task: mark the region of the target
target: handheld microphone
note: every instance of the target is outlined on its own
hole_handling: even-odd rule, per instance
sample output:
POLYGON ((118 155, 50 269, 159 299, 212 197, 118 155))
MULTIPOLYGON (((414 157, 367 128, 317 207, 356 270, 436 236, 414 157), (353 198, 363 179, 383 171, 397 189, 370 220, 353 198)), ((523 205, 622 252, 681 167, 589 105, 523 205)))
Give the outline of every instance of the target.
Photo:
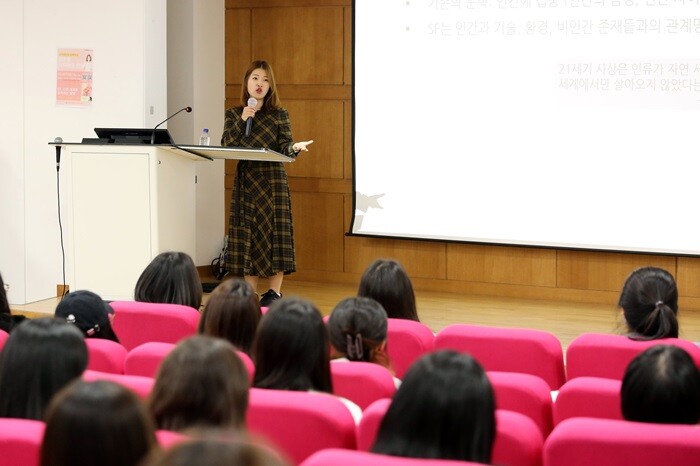
MULTIPOLYGON (((245 136, 247 137, 250 136, 252 127, 253 118, 251 115, 246 122, 245 136)), ((248 107, 256 107, 258 102, 256 98, 250 97, 247 102, 248 107)))
POLYGON ((150 143, 153 144, 155 143, 155 132, 157 128, 178 114, 184 111, 188 113, 192 112, 192 107, 188 106, 179 110, 173 114, 168 117, 164 120, 154 127, 151 137, 151 139, 150 143))
MULTIPOLYGON (((58 173, 60 166, 61 147, 60 145, 56 145, 55 147, 56 153, 56 167, 58 173)), ((62 144, 64 140, 60 137, 56 137, 54 140, 55 145, 56 144, 62 144)))

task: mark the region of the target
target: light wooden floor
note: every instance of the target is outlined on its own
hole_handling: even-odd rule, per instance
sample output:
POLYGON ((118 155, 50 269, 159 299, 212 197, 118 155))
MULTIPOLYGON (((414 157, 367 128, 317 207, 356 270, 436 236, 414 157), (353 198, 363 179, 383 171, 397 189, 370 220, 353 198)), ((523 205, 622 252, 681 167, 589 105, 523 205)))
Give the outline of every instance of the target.
MULTIPOLYGON (((453 323, 462 323, 510 327, 533 328, 550 332, 557 336, 565 349, 575 336, 587 332, 612 333, 622 333, 623 327, 614 302, 608 305, 568 303, 518 299, 416 291, 418 313, 422 321, 436 332, 453 323)), ((283 287, 284 296, 301 296, 314 302, 323 314, 328 314, 341 299, 356 295, 357 287, 343 284, 323 284, 286 280, 283 287)), ((694 311, 685 312, 681 309, 679 313, 682 338, 697 342, 700 341, 700 312, 694 311)), ((49 299, 44 301, 21 306, 12 306, 13 311, 34 315, 53 314, 58 299, 49 299)))

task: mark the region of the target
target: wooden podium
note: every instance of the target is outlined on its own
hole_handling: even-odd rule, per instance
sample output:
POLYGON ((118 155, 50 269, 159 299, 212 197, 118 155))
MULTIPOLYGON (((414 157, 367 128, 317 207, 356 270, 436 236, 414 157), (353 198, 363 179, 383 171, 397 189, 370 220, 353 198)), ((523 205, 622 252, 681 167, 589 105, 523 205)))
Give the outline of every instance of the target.
POLYGON ((196 238, 195 203, 196 163, 219 159, 238 159, 289 162, 294 160, 271 150, 198 146, 56 143, 49 143, 64 149, 60 174, 61 182, 61 211, 65 233, 67 275, 66 280, 72 290, 91 290, 107 300, 133 299, 135 285, 140 274, 155 256, 164 251, 183 251, 195 258, 196 238))

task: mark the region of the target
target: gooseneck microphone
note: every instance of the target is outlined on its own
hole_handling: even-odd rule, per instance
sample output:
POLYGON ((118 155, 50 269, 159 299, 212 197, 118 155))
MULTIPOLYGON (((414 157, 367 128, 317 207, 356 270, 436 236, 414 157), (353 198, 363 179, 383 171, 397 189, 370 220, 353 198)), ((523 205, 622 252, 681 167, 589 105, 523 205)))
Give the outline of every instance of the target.
POLYGON ((151 137, 151 139, 150 143, 153 144, 155 143, 155 133, 157 128, 178 114, 184 111, 188 113, 192 112, 192 107, 188 106, 179 110, 173 114, 168 117, 164 120, 154 127, 151 137))
POLYGON ((56 137, 54 140, 55 145, 56 144, 55 148, 56 152, 56 167, 57 173, 60 169, 60 165, 61 149, 62 148, 59 144, 63 144, 63 139, 60 137, 56 137))
MULTIPOLYGON (((252 127, 253 118, 251 115, 246 122, 245 136, 247 137, 250 136, 252 127)), ((248 107, 256 107, 258 102, 256 98, 250 97, 247 102, 248 107)))

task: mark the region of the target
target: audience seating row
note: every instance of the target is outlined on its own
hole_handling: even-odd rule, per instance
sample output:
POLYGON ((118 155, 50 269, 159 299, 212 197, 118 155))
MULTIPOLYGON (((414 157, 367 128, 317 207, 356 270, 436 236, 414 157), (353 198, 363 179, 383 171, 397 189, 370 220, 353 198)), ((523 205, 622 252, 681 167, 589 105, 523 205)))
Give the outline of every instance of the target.
MULTIPOLYGON (((0 462, 0 466, 39 466, 41 445, 45 429, 45 423, 41 421, 24 419, 0 418, 0 462)), ((167 448, 187 437, 175 432, 158 430, 156 436, 159 446, 167 448)))

